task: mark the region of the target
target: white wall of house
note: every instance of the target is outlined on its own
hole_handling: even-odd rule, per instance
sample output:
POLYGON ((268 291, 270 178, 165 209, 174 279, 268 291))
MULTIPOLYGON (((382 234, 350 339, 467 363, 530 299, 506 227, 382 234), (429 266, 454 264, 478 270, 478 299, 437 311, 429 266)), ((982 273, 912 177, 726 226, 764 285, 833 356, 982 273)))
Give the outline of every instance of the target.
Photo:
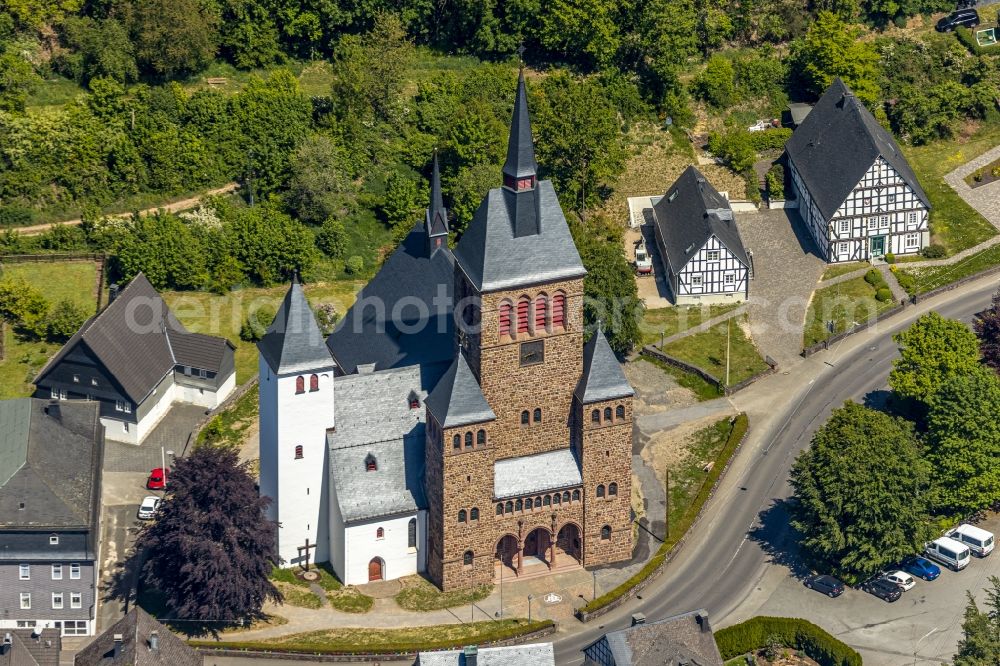
POLYGON ((336 562, 339 556, 334 557, 335 570, 345 583, 354 585, 369 583, 369 566, 374 557, 383 560, 383 578, 389 580, 415 574, 426 570, 426 510, 403 514, 349 524, 339 533, 331 529, 332 540, 338 540, 338 534, 342 534, 343 562, 342 568, 337 569, 336 562), (409 544, 409 522, 416 519, 416 545, 412 548, 409 544), (379 528, 383 529, 383 536, 378 538, 379 528))
POLYGON ((897 255, 916 254, 930 243, 927 208, 901 176, 879 156, 869 168, 862 179, 828 221, 819 213, 805 184, 791 162, 790 167, 794 187, 801 200, 800 213, 808 229, 828 262, 866 261, 890 252, 897 255))
POLYGON ((215 391, 208 389, 175 384, 174 401, 200 406, 210 409, 216 409, 236 388, 235 372, 232 372, 229 377, 225 379, 221 386, 215 391))
POLYGON ((749 268, 729 250, 714 234, 698 252, 693 255, 674 278, 672 285, 677 304, 724 303, 741 301, 747 299, 749 276, 749 268))
POLYGON ((328 523, 326 430, 334 426, 334 396, 332 359, 331 366, 291 375, 275 375, 261 356, 259 363, 260 381, 259 404, 260 428, 260 493, 272 499, 268 517, 278 522, 278 552, 286 568, 301 562, 298 547, 303 546, 307 538, 316 548, 310 552, 309 559, 314 562, 330 560, 328 523), (305 392, 296 394, 296 376, 304 376, 305 392), (310 378, 314 373, 319 379, 319 390, 310 391, 310 378), (295 457, 297 446, 302 446, 302 458, 295 457))

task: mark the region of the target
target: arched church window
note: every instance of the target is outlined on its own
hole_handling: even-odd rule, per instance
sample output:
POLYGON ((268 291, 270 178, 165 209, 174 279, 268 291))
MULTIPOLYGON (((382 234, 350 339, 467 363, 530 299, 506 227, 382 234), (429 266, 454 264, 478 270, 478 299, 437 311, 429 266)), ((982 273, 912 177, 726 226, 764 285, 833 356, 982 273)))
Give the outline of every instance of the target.
POLYGON ((618 405, 616 408, 616 419, 625 419, 625 409, 624 405, 618 405))
POLYGON ((524 504, 524 508, 526 511, 530 511, 533 507, 533 501, 531 498, 527 498, 524 504))
POLYGON ((534 499, 534 505, 536 509, 540 509, 542 506, 542 498, 543 497, 539 496, 534 499))
POLYGON ((379 539, 383 539, 385 535, 384 528, 380 527, 378 527, 376 533, 376 538, 379 539))
POLYGON ((536 423, 540 423, 542 420, 542 412, 541 408, 535 408, 533 415, 533 421, 536 423))
POLYGON ((498 503, 496 506, 496 515, 500 516, 503 515, 504 511, 503 503, 498 503))
POLYGON ((547 507, 551 506, 551 499, 552 499, 550 495, 546 495, 543 499, 543 506, 547 507))
POLYGON ((296 394, 300 394, 305 392, 305 380, 303 376, 296 376, 296 394))
POLYGON ((373 455, 369 454, 365 459, 365 471, 370 472, 377 471, 377 460, 373 455))
POLYGON ((609 423, 612 419, 612 410, 609 406, 604 409, 604 420, 609 423))
POLYGON ((410 409, 417 409, 420 405, 420 401, 418 395, 413 391, 411 391, 408 397, 408 403, 410 409))
POLYGON ((521 412, 521 425, 525 425, 529 424, 530 418, 530 416, 528 410, 525 410, 521 412))
POLYGON ((471 431, 465 433, 465 449, 471 449, 473 445, 473 435, 471 431))
POLYGON ((480 429, 477 433, 477 446, 485 446, 486 442, 486 433, 484 429, 480 429))
POLYGON ((295 455, 295 459, 302 459, 303 457, 303 446, 301 445, 296 445, 294 451, 295 455))
POLYGON ((530 302, 527 296, 523 296, 518 302, 517 309, 517 332, 519 335, 528 333, 529 329, 529 308, 530 302))
POLYGON ((578 490, 574 490, 572 496, 572 500, 575 502, 580 500, 580 491, 578 490))
POLYGON ((565 295, 561 293, 556 293, 552 300, 552 308, 551 323, 553 328, 565 328, 565 309, 566 299, 565 295))
POLYGON ((472 566, 474 556, 473 551, 466 551, 463 555, 463 566, 472 566))
POLYGON ((596 497, 601 498, 605 497, 605 487, 603 484, 599 484, 596 489, 596 497))
POLYGON ((478 521, 479 519, 479 510, 477 507, 473 507, 470 512, 470 520, 473 521, 478 521))
POLYGON ((569 503, 570 501, 570 492, 568 491, 564 491, 562 499, 563 503, 569 503))
POLYGON ((591 414, 591 419, 593 423, 600 423, 600 410, 596 409, 594 409, 591 414))
POLYGON ((417 544, 417 522, 416 518, 411 518, 408 523, 408 548, 416 548, 417 544))
POLYGON ((461 436, 456 433, 453 437, 453 450, 461 450, 461 436))
POLYGON ((611 527, 606 525, 601 528, 601 540, 609 540, 611 536, 611 527))
POLYGON ((519 499, 515 501, 515 511, 519 512, 522 511, 523 505, 523 503, 521 499, 519 499))
POLYGON ((310 377, 310 392, 314 392, 319 390, 319 378, 317 374, 312 374, 310 377))
POLYGON ((541 294, 535 298, 534 305, 534 329, 536 333, 544 332, 545 328, 547 311, 547 306, 548 300, 546 294, 541 294))
POLYGON ((508 513, 512 513, 514 510, 514 506, 512 501, 507 501, 505 507, 505 512, 508 513))
POLYGON ((553 495, 552 500, 554 506, 556 506, 560 505, 561 501, 561 497, 559 493, 557 493, 553 495))
POLYGON ((504 301, 506 302, 501 303, 499 311, 499 336, 510 336, 511 334, 512 319, 513 307, 511 303, 504 301))
POLYGON ((458 521, 459 523, 463 523, 467 522, 467 514, 465 510, 461 508, 458 512, 458 521))
POLYGON ((608 488, 608 496, 617 496, 618 492, 618 487, 617 483, 612 482, 608 488))

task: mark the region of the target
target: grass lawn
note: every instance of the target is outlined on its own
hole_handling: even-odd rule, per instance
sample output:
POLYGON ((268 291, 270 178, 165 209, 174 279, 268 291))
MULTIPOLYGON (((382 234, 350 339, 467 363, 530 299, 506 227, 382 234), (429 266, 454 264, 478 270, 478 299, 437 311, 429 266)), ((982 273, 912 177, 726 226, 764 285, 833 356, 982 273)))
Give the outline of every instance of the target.
MULTIPOLYGON (((367 613, 374 604, 374 598, 363 594, 354 587, 345 587, 335 576, 328 563, 323 563, 311 569, 320 576, 316 582, 326 593, 326 597, 332 607, 343 612, 358 613, 367 613)), ((271 578, 285 596, 285 604, 310 608, 321 608, 321 600, 309 590, 310 583, 297 576, 298 568, 272 569, 271 578)))
MULTIPOLYGON (((50 262, 9 264, 0 266, 0 279, 22 278, 40 290, 51 303, 63 299, 68 299, 86 309, 91 315, 96 309, 96 287, 97 263, 82 262, 50 262)), ((47 360, 61 348, 61 344, 23 338, 15 333, 10 326, 4 326, 4 338, 5 358, 0 361, 0 399, 6 399, 30 396, 34 390, 31 382, 47 360)))
POLYGON ((903 151, 914 170, 932 205, 930 224, 933 242, 944 245, 949 254, 971 247, 991 237, 997 233, 995 228, 959 196, 943 179, 943 176, 1000 143, 1000 123, 984 123, 970 138, 935 141, 923 146, 902 146, 903 151))
POLYGON ((493 585, 484 585, 478 586, 473 590, 457 590, 449 592, 442 592, 434 585, 419 575, 402 578, 403 589, 395 597, 397 604, 404 609, 415 611, 430 611, 464 605, 487 598, 493 590, 493 585))
POLYGON ((244 441, 246 431, 257 419, 257 414, 259 387, 254 386, 224 411, 218 414, 201 430, 197 441, 198 445, 206 444, 228 448, 239 448, 244 441))
POLYGON ((363 614, 369 612, 373 606, 375 601, 373 597, 365 595, 353 587, 345 587, 335 591, 327 592, 327 598, 331 605, 336 609, 343 612, 363 614))
POLYGON ((821 281, 829 280, 854 271, 867 268, 871 265, 866 262, 848 262, 850 263, 838 264, 828 267, 823 274, 821 281))
POLYGON ((956 281, 984 270, 1000 263, 1000 244, 972 255, 953 265, 920 268, 916 266, 906 269, 898 268, 896 274, 901 285, 910 295, 921 294, 936 288, 956 281))
MULTIPOLYGON (((163 297, 181 322, 191 331, 226 337, 236 346, 235 358, 237 383, 244 383, 257 373, 258 359, 256 345, 239 339, 241 325, 249 312, 265 305, 277 312, 288 285, 280 285, 272 288, 250 288, 237 290, 224 295, 198 291, 164 292, 163 297)), ((340 314, 345 313, 355 299, 356 294, 363 284, 359 281, 346 280, 313 283, 303 286, 307 296, 314 307, 322 303, 333 303, 340 314)))
POLYGON ((704 321, 723 314, 736 308, 740 304, 725 304, 725 305, 670 307, 645 310, 640 326, 640 332, 642 336, 642 344, 657 344, 661 338, 661 333, 665 337, 696 327, 704 321))
POLYGON ((819 289, 815 291, 807 313, 803 337, 804 346, 810 346, 849 329, 857 322, 863 322, 879 313, 896 305, 895 301, 880 302, 875 299, 876 289, 861 276, 847 281, 819 289), (835 321, 833 334, 828 329, 825 323, 831 320, 835 321))
POLYGON ((449 648, 509 638, 550 626, 552 622, 548 620, 529 623, 523 619, 507 619, 466 623, 393 629, 339 628, 307 632, 271 638, 261 642, 241 641, 190 641, 193 646, 258 649, 271 651, 320 652, 398 652, 449 648))
POLYGON ((292 584, 281 582, 276 582, 275 585, 283 596, 283 603, 290 606, 312 609, 317 609, 322 608, 323 604, 322 600, 307 588, 297 586, 292 584))
POLYGON ((763 371, 768 367, 755 346, 747 337, 736 321, 729 320, 706 331, 689 336, 668 344, 662 350, 667 354, 692 364, 725 382, 726 369, 727 326, 730 332, 730 385, 736 384, 763 371))
POLYGON ((698 401, 710 400, 721 396, 718 386, 708 382, 698 375, 690 372, 688 372, 667 364, 654 357, 644 355, 642 358, 656 366, 675 379, 679 385, 690 390, 694 394, 698 401))
POLYGON ((725 446, 732 427, 728 417, 692 434, 690 438, 686 455, 681 462, 670 469, 670 525, 678 525, 704 483, 709 473, 704 469, 706 464, 717 459, 725 446))

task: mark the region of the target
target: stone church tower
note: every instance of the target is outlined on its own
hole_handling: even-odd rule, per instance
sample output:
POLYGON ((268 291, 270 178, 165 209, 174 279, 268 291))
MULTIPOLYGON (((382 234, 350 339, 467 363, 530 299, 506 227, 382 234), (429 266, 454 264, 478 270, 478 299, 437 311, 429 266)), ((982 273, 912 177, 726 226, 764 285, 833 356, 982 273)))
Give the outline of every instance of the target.
POLYGON ((445 590, 492 582, 503 565, 515 574, 572 565, 592 566, 630 558, 632 549, 631 510, 631 475, 632 391, 601 330, 584 343, 583 306, 584 269, 550 180, 538 181, 523 73, 519 78, 502 186, 489 192, 455 250, 455 314, 459 322, 457 358, 426 400, 425 492, 428 506, 428 575, 445 590))

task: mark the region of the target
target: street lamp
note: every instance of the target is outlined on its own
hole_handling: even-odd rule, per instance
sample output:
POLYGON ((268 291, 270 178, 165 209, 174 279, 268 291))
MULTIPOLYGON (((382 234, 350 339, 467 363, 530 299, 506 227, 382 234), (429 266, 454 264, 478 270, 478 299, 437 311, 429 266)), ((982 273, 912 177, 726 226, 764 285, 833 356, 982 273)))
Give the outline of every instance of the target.
POLYGON ((528 622, 530 625, 531 621, 531 609, 533 597, 530 593, 527 597, 528 603, 528 622))
POLYGON ((592 600, 597 598, 597 571, 593 569, 592 573, 593 583, 593 589, 592 600))

